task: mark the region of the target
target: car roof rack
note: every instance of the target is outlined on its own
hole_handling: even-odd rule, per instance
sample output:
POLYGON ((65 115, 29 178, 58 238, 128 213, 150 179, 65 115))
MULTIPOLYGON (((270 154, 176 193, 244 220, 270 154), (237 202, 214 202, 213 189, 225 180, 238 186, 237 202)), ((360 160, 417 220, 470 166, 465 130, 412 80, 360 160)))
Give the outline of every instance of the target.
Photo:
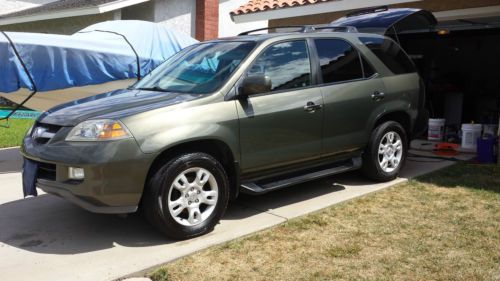
POLYGON ((262 28, 246 31, 237 35, 242 36, 249 35, 252 33, 260 31, 271 30, 283 28, 297 28, 297 31, 288 31, 291 32, 306 33, 326 31, 335 32, 339 32, 356 33, 359 31, 353 26, 341 26, 329 24, 322 25, 301 25, 279 26, 262 28))
POLYGON ((368 14, 386 11, 388 11, 388 6, 377 6, 379 7, 375 7, 364 9, 356 10, 352 12, 346 14, 346 17, 351 17, 368 14))

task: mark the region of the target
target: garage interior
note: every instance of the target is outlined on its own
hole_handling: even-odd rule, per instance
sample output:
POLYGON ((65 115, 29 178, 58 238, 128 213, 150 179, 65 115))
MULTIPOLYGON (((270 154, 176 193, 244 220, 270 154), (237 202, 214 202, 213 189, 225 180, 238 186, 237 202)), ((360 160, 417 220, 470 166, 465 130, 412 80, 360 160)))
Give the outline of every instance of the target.
POLYGON ((453 140, 457 137, 462 123, 499 124, 500 102, 500 17, 469 20, 457 20, 440 23, 434 30, 425 32, 419 31, 413 31, 404 32, 395 36, 415 63, 426 85, 426 106, 429 111, 431 118, 446 118, 445 141, 453 140))

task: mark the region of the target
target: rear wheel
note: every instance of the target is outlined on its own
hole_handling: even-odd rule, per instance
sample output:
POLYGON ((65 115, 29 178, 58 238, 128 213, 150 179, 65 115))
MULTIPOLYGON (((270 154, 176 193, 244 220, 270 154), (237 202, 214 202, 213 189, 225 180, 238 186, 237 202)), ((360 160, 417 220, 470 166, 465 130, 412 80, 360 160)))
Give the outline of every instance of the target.
POLYGON ((213 157, 204 153, 188 153, 170 160, 156 171, 150 180, 144 194, 144 208, 146 216, 152 224, 167 236, 176 239, 187 239, 208 233, 213 229, 223 215, 227 207, 229 196, 229 185, 227 176, 221 164, 213 157))
POLYGON ((363 165, 362 170, 365 175, 371 179, 379 181, 389 181, 395 179, 398 175, 405 161, 407 152, 407 138, 404 128, 398 123, 393 121, 389 121, 378 126, 372 133, 368 147, 363 156, 363 165))

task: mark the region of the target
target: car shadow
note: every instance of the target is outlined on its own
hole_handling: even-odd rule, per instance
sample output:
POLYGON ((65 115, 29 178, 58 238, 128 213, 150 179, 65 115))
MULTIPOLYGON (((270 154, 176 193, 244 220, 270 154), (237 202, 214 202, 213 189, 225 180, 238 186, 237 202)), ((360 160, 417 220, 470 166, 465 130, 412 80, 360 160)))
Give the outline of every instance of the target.
POLYGON ((167 240, 147 223, 140 214, 135 214, 122 218, 115 215, 94 214, 81 209, 62 199, 51 195, 43 195, 34 198, 10 202, 0 205, 0 242, 23 250, 47 254, 76 254, 101 250, 117 246, 134 247, 153 246, 173 242, 167 240))
MULTIPOLYGON (((121 217, 114 215, 97 214, 86 211, 58 197, 51 195, 42 195, 35 198, 13 201, 0 205, 0 242, 7 245, 23 250, 43 254, 56 254, 69 255, 103 250, 115 247, 144 247, 169 244, 177 242, 166 238, 152 227, 139 213, 121 217)), ((239 220, 251 217, 267 211, 259 208, 261 202, 267 202, 266 206, 270 208, 276 208, 342 190, 343 186, 336 184, 334 178, 325 178, 259 196, 242 195, 239 199, 231 203, 223 220, 239 220)))

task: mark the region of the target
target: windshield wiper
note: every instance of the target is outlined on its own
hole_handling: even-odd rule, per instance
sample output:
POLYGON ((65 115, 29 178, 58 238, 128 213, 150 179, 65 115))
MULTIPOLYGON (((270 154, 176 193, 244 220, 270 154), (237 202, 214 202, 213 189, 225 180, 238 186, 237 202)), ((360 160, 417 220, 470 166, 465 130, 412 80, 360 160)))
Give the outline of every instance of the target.
POLYGON ((136 88, 132 88, 130 89, 140 90, 151 91, 168 92, 172 92, 170 91, 157 86, 153 86, 155 87, 150 87, 136 88))

